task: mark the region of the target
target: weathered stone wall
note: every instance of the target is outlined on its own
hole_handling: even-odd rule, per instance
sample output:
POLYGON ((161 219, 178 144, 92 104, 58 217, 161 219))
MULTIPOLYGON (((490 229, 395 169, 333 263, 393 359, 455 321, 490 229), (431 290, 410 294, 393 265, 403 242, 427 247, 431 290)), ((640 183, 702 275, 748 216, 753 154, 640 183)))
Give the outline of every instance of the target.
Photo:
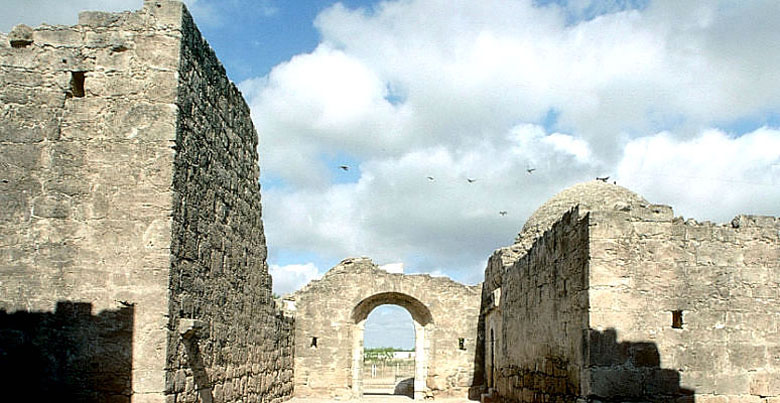
POLYGON ((641 355, 621 354, 606 357, 594 352, 598 344, 591 340, 590 381, 584 392, 593 396, 648 396, 665 402, 675 396, 694 393, 698 402, 752 402, 780 400, 780 304, 780 220, 772 217, 739 216, 729 224, 717 225, 673 218, 671 207, 650 205, 646 208, 626 211, 602 211, 591 213, 590 327, 596 330, 611 329, 622 343, 647 344, 641 355), (674 315, 681 317, 679 323, 675 323, 674 315))
POLYGON ((653 205, 626 189, 593 181, 567 189, 548 201, 529 220, 514 246, 498 250, 489 261, 483 295, 481 324, 484 328, 486 385, 494 390, 488 397, 508 401, 568 401, 719 402, 780 402, 778 332, 780 328, 780 275, 780 220, 772 217, 740 216, 728 224, 718 225, 674 218, 671 206, 653 205), (495 347, 491 345, 490 330, 504 329, 495 347), (580 290, 580 297, 566 301, 573 287, 580 290), (579 212, 563 213, 565 207, 579 206, 579 212), (579 325, 579 341, 571 330, 579 325), (563 395, 561 378, 568 379, 563 395), (565 272, 581 274, 567 278, 565 272))
MULTIPOLYGON (((480 286, 466 286, 445 278, 426 275, 408 275, 388 273, 375 265, 367 258, 345 259, 321 278, 313 281, 290 297, 295 301, 295 396, 351 396, 353 392, 353 361, 355 349, 362 355, 362 323, 372 309, 381 304, 395 304, 406 308, 417 323, 416 342, 420 348, 417 354, 417 366, 424 355, 427 360, 426 379, 415 379, 416 388, 421 387, 431 394, 465 395, 472 384, 480 286), (459 349, 459 338, 465 339, 465 350, 459 349), (317 338, 317 347, 312 346, 313 337, 317 338)), ((361 356, 358 364, 363 365, 361 356)))
MULTIPOLYGON (((0 35, 0 189, 0 276, 0 305, 9 312, 53 312, 57 303, 87 303, 95 314, 124 307, 121 303, 135 304, 132 331, 132 391, 139 402, 148 394, 161 396, 164 374, 164 345, 166 336, 172 170, 174 151, 170 146, 175 138, 177 49, 162 48, 166 43, 178 43, 180 13, 170 7, 146 7, 137 13, 82 13, 76 26, 43 26, 33 29, 17 28, 8 35, 0 35)), ((107 392, 130 399, 130 385, 117 385, 107 392)), ((115 358, 105 354, 106 362, 115 358)))
POLYGON ((174 193, 170 314, 170 327, 179 327, 179 333, 169 334, 167 366, 171 371, 166 381, 166 392, 179 401, 193 401, 199 394, 204 401, 235 402, 247 401, 276 402, 292 395, 292 321, 279 314, 271 295, 271 279, 266 266, 266 249, 261 216, 257 139, 249 109, 235 85, 226 78, 224 69, 189 17, 185 12, 183 21, 178 98, 179 113, 175 147, 178 151, 174 163, 173 189, 174 193), (179 337, 188 323, 202 324, 203 328, 191 337, 179 337))
POLYGON ((475 358, 475 387, 471 392, 471 397, 477 397, 489 388, 494 388, 499 370, 496 360, 500 359, 498 347, 501 336, 503 315, 500 308, 502 286, 509 270, 513 267, 514 263, 527 252, 527 248, 516 244, 496 250, 488 260, 485 272, 481 295, 481 304, 477 343, 475 358))
POLYGON ((500 319, 495 326, 489 315, 488 324, 495 337, 493 344, 494 356, 493 387, 500 398, 509 401, 534 402, 572 402, 579 394, 583 364, 583 336, 587 330, 588 296, 587 292, 588 260, 588 229, 587 218, 580 219, 578 209, 566 214, 532 245, 531 249, 506 272, 500 290, 500 319))
POLYGON ((132 376, 132 354, 133 318, 134 310, 132 306, 122 307, 115 310, 105 310, 96 315, 92 314, 91 304, 59 302, 54 312, 17 311, 11 314, 0 311, 0 376, 5 384, 17 390, 24 390, 33 401, 104 402, 129 401, 132 376))
MULTIPOLYGON (((0 308, 7 313, 0 329, 0 349, 12 345, 35 346, 30 337, 36 334, 59 337, 45 328, 57 306, 89 307, 96 320, 78 320, 86 329, 62 329, 62 338, 101 347, 98 351, 74 346, 73 352, 85 351, 82 361, 111 372, 117 357, 126 357, 130 362, 116 383, 83 381, 78 387, 85 396, 111 396, 112 401, 159 402, 175 398, 183 401, 207 394, 224 401, 283 399, 291 394, 291 321, 279 315, 271 301, 259 196, 256 137, 246 105, 179 1, 147 1, 140 11, 120 13, 84 12, 76 26, 17 27, 9 34, 0 34, 0 206, 0 308), (132 317, 104 314, 132 307, 132 317), (114 330, 130 337, 108 337, 114 330), (41 322, 19 324, 16 318, 41 322)), ((72 368, 69 357, 46 354, 53 368, 72 368)), ((81 376, 58 376, 69 389, 81 376)), ((83 379, 106 379, 97 373, 83 379)))

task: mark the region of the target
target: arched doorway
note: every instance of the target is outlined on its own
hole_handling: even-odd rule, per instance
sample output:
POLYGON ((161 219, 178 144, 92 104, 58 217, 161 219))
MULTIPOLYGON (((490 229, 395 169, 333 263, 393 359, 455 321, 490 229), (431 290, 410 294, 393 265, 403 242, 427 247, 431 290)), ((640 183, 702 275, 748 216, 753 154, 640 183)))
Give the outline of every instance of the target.
POLYGON ((415 335, 414 322, 408 311, 402 307, 390 304, 377 306, 368 316, 364 326, 364 354, 362 378, 364 395, 391 395, 413 397, 413 385, 415 369, 415 335))
POLYGON ((381 305, 397 305, 407 310, 412 317, 415 331, 415 365, 413 387, 413 396, 415 400, 422 400, 425 396, 425 392, 428 364, 428 358, 430 353, 429 340, 434 325, 429 309, 417 299, 405 294, 394 292, 387 292, 373 295, 360 301, 353 309, 352 313, 353 329, 352 333, 353 345, 352 370, 352 388, 353 396, 359 398, 363 396, 364 335, 365 324, 369 314, 377 307, 381 305))

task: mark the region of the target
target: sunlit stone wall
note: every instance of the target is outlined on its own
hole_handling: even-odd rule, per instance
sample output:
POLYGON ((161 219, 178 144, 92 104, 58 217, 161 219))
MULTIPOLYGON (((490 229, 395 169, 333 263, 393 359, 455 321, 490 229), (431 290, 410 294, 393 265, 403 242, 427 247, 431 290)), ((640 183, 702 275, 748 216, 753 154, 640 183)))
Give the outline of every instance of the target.
POLYGON ((290 397, 292 389, 292 322, 275 309, 267 267, 258 182, 257 139, 246 104, 180 1, 145 1, 140 11, 119 13, 83 12, 76 26, 17 27, 0 37, 0 307, 0 349, 17 353, 0 356, 0 366, 39 359, 50 362, 40 379, 29 379, 28 389, 67 400, 155 402, 201 398, 223 401, 278 401, 290 397), (72 344, 71 355, 49 347, 72 344), (38 351, 27 361, 20 351, 38 351))

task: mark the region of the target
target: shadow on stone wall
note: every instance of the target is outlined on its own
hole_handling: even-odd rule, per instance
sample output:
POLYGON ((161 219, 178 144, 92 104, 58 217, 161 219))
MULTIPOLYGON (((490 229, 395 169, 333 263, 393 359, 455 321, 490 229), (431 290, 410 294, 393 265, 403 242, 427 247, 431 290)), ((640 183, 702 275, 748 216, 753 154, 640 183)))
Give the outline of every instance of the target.
POLYGON ((400 381, 396 384, 392 395, 397 395, 406 396, 412 398, 414 397, 414 377, 410 378, 407 378, 400 381))
POLYGON ((24 391, 30 401, 95 402, 130 402, 131 393, 132 345, 134 310, 132 305, 113 310, 105 310, 93 316, 91 303, 84 303, 59 301, 54 313, 17 311, 12 314, 0 309, 0 377, 6 385, 17 391, 24 391))
POLYGON ((649 342, 618 342, 616 329, 610 328, 603 332, 588 330, 586 360, 591 374, 590 379, 591 389, 587 400, 595 402, 663 402, 694 403, 694 390, 681 387, 679 371, 661 368, 660 354, 655 343, 649 342))
MULTIPOLYGON (((485 345, 486 341, 485 328, 485 314, 483 312, 479 315, 478 324, 476 345, 473 362, 473 375, 470 386, 468 390, 468 399, 478 401, 481 399, 481 394, 485 392, 487 388, 485 376, 485 345)), ((485 290, 483 286, 482 306, 480 311, 484 311, 485 302, 485 290)))
POLYGON ((212 384, 207 372, 197 339, 191 338, 184 338, 184 344, 189 366, 192 371, 195 385, 200 402, 205 403, 212 403, 214 399, 212 384))

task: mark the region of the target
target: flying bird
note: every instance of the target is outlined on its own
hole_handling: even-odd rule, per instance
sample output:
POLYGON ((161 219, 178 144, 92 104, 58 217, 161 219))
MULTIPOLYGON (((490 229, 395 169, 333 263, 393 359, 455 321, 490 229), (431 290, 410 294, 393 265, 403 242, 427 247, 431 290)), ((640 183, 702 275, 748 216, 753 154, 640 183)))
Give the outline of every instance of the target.
POLYGON ((527 168, 526 170, 528 174, 532 174, 532 172, 536 170, 535 168, 527 168))
POLYGON ((609 176, 605 176, 607 177, 596 177, 596 180, 602 181, 602 182, 606 183, 609 178, 609 176))
POLYGON ((343 165, 339 166, 340 169, 344 171, 348 171, 349 170, 349 166, 343 165))
POLYGON ((499 211, 499 213, 501 216, 505 216, 507 215, 507 211, 499 211))
POLYGON ((477 179, 467 178, 468 183, 474 183, 476 180, 477 179))
POLYGON ((435 178, 431 176, 427 176, 427 179, 431 181, 435 180, 433 179, 435 178))

